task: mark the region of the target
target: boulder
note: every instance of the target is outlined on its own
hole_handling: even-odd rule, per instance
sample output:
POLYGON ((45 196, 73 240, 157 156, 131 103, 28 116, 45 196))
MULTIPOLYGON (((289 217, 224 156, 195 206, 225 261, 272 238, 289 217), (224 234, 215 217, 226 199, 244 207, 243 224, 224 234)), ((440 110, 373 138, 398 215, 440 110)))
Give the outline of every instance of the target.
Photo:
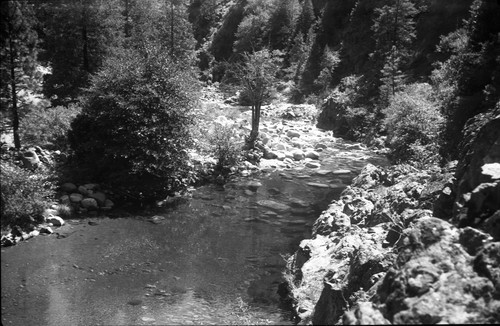
POLYGON ((92 198, 85 198, 80 203, 82 207, 88 210, 97 210, 99 207, 97 202, 96 199, 92 198))
POLYGON ((490 234, 493 238, 496 241, 500 241, 500 210, 497 210, 495 213, 485 220, 484 225, 484 230, 490 234))
POLYGON ((41 162, 39 158, 34 149, 30 149, 22 153, 21 159, 25 168, 30 170, 34 170, 38 168, 40 166, 41 162))
POLYGON ((50 223, 55 226, 61 226, 65 224, 65 222, 61 217, 53 215, 50 215, 46 220, 47 223, 50 223))
POLYGON ((384 172, 379 168, 371 164, 367 164, 356 178, 353 179, 352 185, 364 189, 369 189, 374 187, 379 184, 382 179, 384 172))
POLYGON ((310 151, 306 151, 305 156, 307 158, 313 159, 315 160, 319 159, 319 153, 315 151, 309 150, 310 151))
POLYGON ((315 222, 313 226, 313 235, 319 234, 320 235, 327 235, 334 231, 344 231, 349 229, 351 225, 350 218, 342 212, 343 210, 343 205, 337 202, 333 202, 320 216, 315 222))
POLYGON ((282 152, 275 152, 276 156, 276 159, 280 160, 278 161, 283 161, 286 157, 286 155, 282 152))
POLYGON ((42 234, 52 234, 53 232, 53 230, 48 226, 42 226, 39 231, 41 235, 42 234))
POLYGON ((261 200, 257 201, 258 206, 259 205, 268 208, 278 211, 286 211, 290 209, 290 206, 289 206, 285 204, 270 200, 261 200))
POLYGON ((353 172, 352 171, 347 169, 338 169, 331 172, 331 173, 335 175, 349 174, 353 172))
POLYGON ((297 149, 292 152, 293 158, 295 161, 299 161, 304 159, 305 157, 304 153, 301 150, 297 149))
POLYGON ((94 183, 89 183, 91 184, 85 184, 84 187, 89 190, 96 191, 98 188, 99 190, 99 185, 94 183))
POLYGON ((313 162, 309 161, 310 162, 307 162, 305 166, 309 168, 314 168, 314 169, 322 167, 321 166, 321 164, 317 162, 313 162))
POLYGON ((310 206, 309 203, 303 200, 296 198, 290 198, 289 202, 292 207, 306 208, 310 206))
POLYGON ((281 143, 277 143, 275 146, 276 149, 282 151, 286 151, 288 150, 288 146, 285 144, 281 143))
POLYGON ((43 211, 42 215, 45 219, 49 218, 49 217, 57 214, 58 213, 56 209, 54 209, 48 208, 43 211))
POLYGON ((266 150, 263 157, 266 159, 277 159, 278 157, 277 153, 271 150, 266 150))
POLYGON ((61 185, 61 190, 68 193, 72 193, 76 191, 78 189, 76 185, 72 183, 63 183, 65 184, 61 185))
POLYGON ((257 191, 258 188, 262 186, 262 184, 258 181, 251 181, 247 183, 246 187, 250 190, 254 192, 257 191))
POLYGON ((100 206, 104 206, 106 199, 106 195, 102 192, 98 191, 91 194, 90 193, 90 197, 95 199, 99 205, 100 206))
POLYGON ((69 197, 71 202, 74 203, 80 203, 83 199, 84 198, 82 194, 78 193, 71 193, 69 197))
POLYGON ((348 202, 344 206, 343 213, 350 217, 352 225, 353 224, 363 223, 366 218, 370 215, 374 208, 374 204, 371 201, 364 198, 357 198, 348 202))
POLYGON ((78 187, 78 192, 84 196, 89 196, 91 192, 84 186, 82 185, 78 187))
POLYGON ((40 233, 40 231, 36 230, 34 230, 29 233, 30 237, 35 237, 39 235, 40 233))
POLYGON ((286 135, 287 135, 287 137, 291 138, 300 137, 300 133, 298 131, 294 130, 289 130, 286 135))
POLYGON ((343 317, 343 325, 389 325, 391 324, 383 315, 380 311, 375 308, 371 302, 358 302, 357 306, 353 309, 346 312, 343 317))
POLYGON ((466 227, 460 230, 459 242, 464 248, 471 256, 475 256, 483 247, 486 243, 492 240, 492 239, 489 235, 474 228, 470 227, 466 227))
POLYGON ((314 182, 310 182, 306 184, 309 186, 319 188, 330 188, 330 185, 321 183, 314 182))
POLYGON ((327 145, 326 145, 322 143, 318 143, 313 147, 316 149, 326 149, 328 148, 327 145))
POLYGON ((500 295, 500 242, 491 242, 493 243, 486 244, 479 254, 476 257, 474 261, 474 269, 478 274, 487 278, 492 282, 496 290, 496 296, 500 295))
POLYGON ((8 246, 12 246, 16 244, 16 241, 12 235, 10 234, 6 235, 2 235, 0 242, 1 242, 1 246, 8 247, 8 246))
POLYGON ((114 205, 113 201, 109 200, 111 199, 106 199, 104 204, 104 208, 106 208, 111 209, 114 205))

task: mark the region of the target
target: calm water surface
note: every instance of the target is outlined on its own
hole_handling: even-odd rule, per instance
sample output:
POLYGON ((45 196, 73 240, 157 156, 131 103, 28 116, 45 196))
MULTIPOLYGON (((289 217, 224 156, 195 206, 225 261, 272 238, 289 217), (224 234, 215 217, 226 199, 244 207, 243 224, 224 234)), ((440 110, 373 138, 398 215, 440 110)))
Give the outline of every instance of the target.
POLYGON ((336 198, 359 170, 366 164, 367 160, 331 159, 322 167, 331 170, 349 168, 353 173, 320 175, 309 169, 264 173, 256 177, 236 179, 222 187, 210 185, 195 190, 191 199, 178 207, 156 211, 154 220, 150 215, 115 218, 96 218, 70 221, 56 232, 66 237, 54 235, 37 237, 13 247, 3 248, 1 257, 2 321, 4 325, 152 325, 179 324, 293 324, 291 314, 277 293, 285 263, 283 256, 293 253, 302 239, 309 238, 312 224, 332 199, 336 198), (262 185, 255 193, 249 192, 247 185, 250 180, 258 180, 262 185), (312 182, 321 183, 321 187, 308 185, 312 182), (91 220, 99 225, 88 225, 91 220))

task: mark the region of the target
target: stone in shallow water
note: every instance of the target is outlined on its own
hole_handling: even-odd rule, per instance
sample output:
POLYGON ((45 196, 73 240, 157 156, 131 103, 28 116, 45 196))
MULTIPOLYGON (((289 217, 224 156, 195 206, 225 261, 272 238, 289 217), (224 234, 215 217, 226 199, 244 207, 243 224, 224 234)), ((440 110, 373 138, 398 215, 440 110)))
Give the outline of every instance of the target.
POLYGON ((306 167, 311 168, 318 168, 322 165, 320 163, 314 162, 307 162, 306 165, 306 167))
POLYGON ((140 305, 142 302, 142 300, 138 299, 133 299, 135 300, 131 300, 126 303, 133 306, 140 305))
POLYGON ((314 160, 319 159, 319 153, 315 151, 307 151, 305 154, 306 159, 307 158, 314 159, 316 159, 314 160))
POLYGON ((260 182, 256 181, 250 181, 249 183, 248 181, 247 188, 252 191, 257 191, 258 188, 262 186, 262 184, 260 182))
POLYGON ((280 211, 285 211, 291 208, 288 205, 270 200, 261 200, 257 202, 258 205, 275 210, 280 211))
POLYGON ((294 207, 299 207, 304 208, 309 206, 309 202, 308 204, 306 201, 296 198, 291 198, 289 201, 291 206, 294 207))
POLYGON ((345 174, 350 174, 351 172, 351 170, 345 169, 339 169, 337 170, 336 170, 332 172, 334 175, 345 174))
POLYGON ((320 188, 328 188, 331 187, 327 184, 318 183, 314 182, 310 182, 306 184, 308 185, 308 186, 320 188))

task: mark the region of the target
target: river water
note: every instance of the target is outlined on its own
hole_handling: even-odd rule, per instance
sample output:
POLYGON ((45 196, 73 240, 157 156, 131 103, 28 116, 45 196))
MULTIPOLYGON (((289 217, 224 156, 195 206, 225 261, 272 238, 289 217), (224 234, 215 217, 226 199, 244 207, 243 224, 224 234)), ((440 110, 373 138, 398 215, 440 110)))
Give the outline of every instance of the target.
POLYGON ((293 324, 292 315, 277 293, 285 265, 284 257, 294 252, 302 239, 310 237, 311 226, 318 216, 368 162, 383 163, 383 159, 372 156, 361 155, 359 160, 340 154, 336 148, 336 154, 323 161, 321 171, 305 168, 263 172, 257 176, 234 179, 224 186, 208 185, 194 190, 190 199, 174 208, 166 208, 147 213, 116 218, 100 217, 70 220, 53 235, 33 238, 14 247, 2 248, 1 260, 2 314, 2 325, 145 325, 192 324, 293 324), (251 191, 248 184, 255 180, 261 184, 256 191, 251 191))

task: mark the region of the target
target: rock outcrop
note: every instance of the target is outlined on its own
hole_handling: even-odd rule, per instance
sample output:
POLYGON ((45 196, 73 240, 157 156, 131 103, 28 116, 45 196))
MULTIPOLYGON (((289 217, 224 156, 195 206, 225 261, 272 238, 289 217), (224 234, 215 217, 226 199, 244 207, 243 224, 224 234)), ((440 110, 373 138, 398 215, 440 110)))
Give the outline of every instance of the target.
MULTIPOLYGON (((419 171, 408 166, 397 166, 384 169, 368 164, 360 174, 322 214, 314 224, 312 238, 301 242, 299 250, 288 261, 288 282, 296 313, 302 324, 394 324, 427 323, 498 323, 500 319, 500 290, 500 244, 498 240, 498 228, 478 230, 472 227, 460 228, 449 215, 446 221, 434 216, 433 212, 445 212, 438 207, 444 193, 451 193, 446 187, 456 188, 452 178, 455 167, 453 163, 442 170, 419 171)), ((500 196, 492 190, 499 186, 499 181, 480 179, 479 183, 471 186, 473 190, 491 191, 483 198, 489 208, 500 202, 500 196)), ((482 220, 484 225, 497 225, 500 213, 496 207, 497 212, 487 213, 490 219, 482 220)), ((495 175, 496 171, 487 165, 486 172, 495 175)), ((469 213, 478 216, 485 208, 469 213)), ((485 171, 484 165, 476 164, 485 171)))

